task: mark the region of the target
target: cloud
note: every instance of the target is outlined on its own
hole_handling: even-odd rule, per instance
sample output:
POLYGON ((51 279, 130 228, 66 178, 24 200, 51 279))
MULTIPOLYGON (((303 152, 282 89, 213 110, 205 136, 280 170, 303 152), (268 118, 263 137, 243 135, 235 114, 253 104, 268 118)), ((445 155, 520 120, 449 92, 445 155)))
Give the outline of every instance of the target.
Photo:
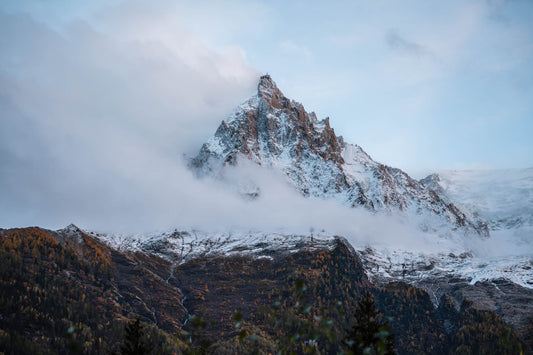
MULTIPOLYGON (((126 2, 114 8, 102 8, 93 15, 52 23, 39 21, 29 15, 0 13, 0 150, 0 228, 34 225, 51 228, 60 228, 72 222, 86 228, 107 231, 138 232, 177 227, 222 230, 237 228, 305 233, 311 228, 349 237, 354 244, 381 244, 395 247, 416 246, 422 249, 439 246, 434 235, 417 231, 414 223, 396 216, 376 216, 364 211, 344 208, 338 202, 303 198, 286 185, 284 178, 271 171, 258 172, 256 167, 243 167, 233 173, 252 178, 261 186, 262 196, 256 201, 247 201, 217 181, 197 180, 187 168, 183 154, 192 156, 234 107, 255 92, 259 72, 248 63, 243 48, 230 45, 215 49, 194 31, 183 25, 176 8, 165 12, 170 2, 148 10, 142 2, 126 2)), ((427 49, 392 32, 389 39, 392 49, 422 56, 427 49)), ((289 41, 281 44, 283 50, 308 56, 313 54, 306 48, 289 41)), ((412 74, 393 65, 382 65, 388 68, 411 78, 412 74)), ((339 75, 328 81, 338 94, 339 75)))
POLYGON ((400 35, 397 31, 393 30, 389 30, 385 38, 386 44, 393 50, 417 56, 419 57, 428 56, 432 57, 434 55, 431 50, 425 46, 412 41, 408 40, 400 35))
MULTIPOLYGON (((193 154, 233 107, 254 92, 258 73, 245 62, 242 51, 234 48, 222 53, 213 50, 187 32, 175 30, 174 44, 156 34, 100 30, 85 21, 70 23, 58 30, 24 15, 0 14, 0 31, 6 34, 0 41, 0 109, 2 116, 0 123, 0 226, 5 228, 32 225, 58 229, 72 222, 84 228, 106 231, 143 232, 169 228, 193 228, 215 231, 241 229, 306 233, 312 228, 348 237, 355 244, 419 245, 428 248, 434 241, 422 242, 429 237, 401 218, 373 215, 366 211, 346 208, 337 201, 303 198, 287 183, 285 177, 274 171, 244 164, 227 173, 244 181, 254 181, 261 189, 261 196, 255 201, 245 200, 226 185, 214 180, 199 180, 188 170, 183 153, 193 154)), ((120 20, 108 28, 120 26, 120 20)))
POLYGON ((282 50, 287 53, 289 53, 293 55, 297 55, 302 56, 307 59, 311 59, 313 56, 312 52, 306 47, 307 46, 297 44, 290 40, 284 40, 286 41, 282 41, 279 45, 282 50))
MULTIPOLYGON (((2 167, 0 174, 0 226, 9 227, 33 224, 51 227, 58 227, 73 222, 121 227, 140 219, 150 226, 148 211, 163 199, 172 199, 172 193, 165 197, 166 189, 176 190, 178 184, 188 184, 188 173, 179 167, 180 155, 195 152, 233 107, 254 92, 259 73, 247 63, 241 49, 232 46, 223 52, 215 51, 186 31, 174 31, 172 39, 166 39, 149 34, 144 36, 124 28, 116 32, 101 31, 84 21, 70 22, 57 30, 24 14, 6 14, 0 12, 0 31, 4 34, 0 40, 0 160, 2 167)), ((113 28, 121 25, 116 21, 113 28)))

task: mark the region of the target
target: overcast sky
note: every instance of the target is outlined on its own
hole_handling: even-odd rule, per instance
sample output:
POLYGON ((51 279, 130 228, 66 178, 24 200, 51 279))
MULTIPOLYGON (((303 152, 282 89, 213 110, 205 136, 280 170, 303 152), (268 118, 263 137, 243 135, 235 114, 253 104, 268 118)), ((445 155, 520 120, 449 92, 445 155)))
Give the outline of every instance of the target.
POLYGON ((303 103, 308 111, 315 111, 320 119, 329 116, 332 127, 349 142, 361 145, 374 159, 420 177, 423 172, 459 168, 533 167, 533 2, 528 0, 416 1, 114 1, 7 1, 0 4, 0 227, 36 224, 57 228, 69 222, 101 227, 129 225, 132 218, 147 217, 147 208, 163 220, 148 227, 168 225, 175 218, 161 212, 174 209, 184 216, 198 214, 179 210, 175 200, 197 197, 201 209, 215 192, 204 186, 197 186, 180 163, 183 154, 192 155, 234 107, 255 93, 258 77, 267 71, 287 96, 303 103), (111 216, 119 222, 103 221, 103 216, 111 216))

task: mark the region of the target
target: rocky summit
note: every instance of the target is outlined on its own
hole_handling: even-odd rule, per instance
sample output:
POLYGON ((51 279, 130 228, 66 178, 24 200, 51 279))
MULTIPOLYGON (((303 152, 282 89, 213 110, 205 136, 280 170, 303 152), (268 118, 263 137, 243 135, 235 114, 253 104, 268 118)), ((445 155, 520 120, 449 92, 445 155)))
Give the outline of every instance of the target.
MULTIPOLYGON (((302 104, 289 99, 282 93, 269 75, 260 77, 257 94, 238 106, 231 116, 222 122, 212 137, 203 145, 198 155, 191 160, 190 165, 200 176, 220 176, 227 167, 238 165, 242 161, 249 161, 263 167, 282 171, 294 187, 304 195, 325 198, 334 198, 351 207, 363 206, 373 211, 397 211, 424 217, 423 229, 434 229, 436 225, 448 224, 451 229, 488 236, 487 225, 484 220, 474 214, 464 212, 433 189, 428 188, 399 169, 390 167, 375 161, 359 146, 345 142, 342 136, 337 136, 328 117, 320 121, 314 112, 308 113, 302 104)), ((253 191, 254 196, 261 191, 253 191)))

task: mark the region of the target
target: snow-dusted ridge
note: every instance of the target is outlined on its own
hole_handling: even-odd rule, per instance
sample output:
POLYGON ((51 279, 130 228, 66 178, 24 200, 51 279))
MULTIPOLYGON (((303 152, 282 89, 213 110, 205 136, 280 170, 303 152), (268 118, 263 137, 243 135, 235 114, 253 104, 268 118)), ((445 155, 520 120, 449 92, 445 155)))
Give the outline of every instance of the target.
POLYGON ((335 237, 324 233, 319 233, 311 235, 301 235, 277 233, 249 232, 228 232, 224 233, 204 232, 193 230, 174 230, 158 233, 139 234, 135 235, 129 234, 118 234, 87 231, 85 233, 98 239, 114 249, 129 252, 149 252, 176 263, 180 264, 199 257, 218 256, 246 255, 259 258, 271 258, 273 254, 293 253, 305 249, 330 249, 334 247, 335 237))
POLYGON ((378 282, 403 281, 416 285, 428 280, 460 279, 473 285, 479 281, 490 281, 504 279, 526 288, 533 289, 533 257, 529 255, 491 256, 475 255, 471 251, 455 249, 455 253, 449 250, 431 253, 418 252, 395 248, 391 249, 383 246, 373 247, 360 245, 352 240, 322 232, 304 235, 280 233, 264 233, 255 231, 224 233, 203 232, 195 230, 172 230, 164 232, 132 235, 128 234, 106 233, 82 230, 71 224, 66 228, 58 231, 72 235, 79 235, 79 231, 98 239, 114 249, 125 252, 151 253, 177 264, 181 264, 198 257, 226 257, 234 255, 247 256, 254 258, 271 258, 275 255, 285 255, 303 250, 326 249, 332 250, 335 246, 335 241, 339 239, 350 244, 363 263, 369 279, 378 282))
POLYGON ((419 285, 421 281, 445 279, 456 279, 463 280, 472 285, 484 281, 490 281, 502 279, 507 280, 526 288, 533 289, 533 257, 526 255, 516 255, 503 257, 499 256, 476 256, 466 252, 457 255, 453 253, 424 254, 405 251, 398 251, 378 250, 370 248, 358 250, 366 269, 368 278, 377 282, 404 281, 410 284, 419 285))

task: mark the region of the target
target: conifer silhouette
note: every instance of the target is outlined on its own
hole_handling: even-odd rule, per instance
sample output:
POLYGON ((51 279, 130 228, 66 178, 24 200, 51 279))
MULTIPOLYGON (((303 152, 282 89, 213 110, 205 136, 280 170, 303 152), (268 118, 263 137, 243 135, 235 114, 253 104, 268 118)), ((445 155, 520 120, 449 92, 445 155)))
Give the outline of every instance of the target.
POLYGON ((144 326, 140 323, 140 317, 138 317, 129 323, 125 328, 125 336, 124 343, 121 347, 121 355, 139 355, 150 354, 152 350, 153 346, 147 342, 144 326))
POLYGON ((355 323, 350 331, 349 330, 344 340, 350 354, 359 355, 363 354, 368 355, 372 354, 389 355, 396 354, 394 346, 394 336, 390 331, 390 327, 386 321, 384 322, 381 321, 381 314, 375 305, 375 302, 371 294, 367 292, 363 296, 356 307, 355 316, 355 323))

